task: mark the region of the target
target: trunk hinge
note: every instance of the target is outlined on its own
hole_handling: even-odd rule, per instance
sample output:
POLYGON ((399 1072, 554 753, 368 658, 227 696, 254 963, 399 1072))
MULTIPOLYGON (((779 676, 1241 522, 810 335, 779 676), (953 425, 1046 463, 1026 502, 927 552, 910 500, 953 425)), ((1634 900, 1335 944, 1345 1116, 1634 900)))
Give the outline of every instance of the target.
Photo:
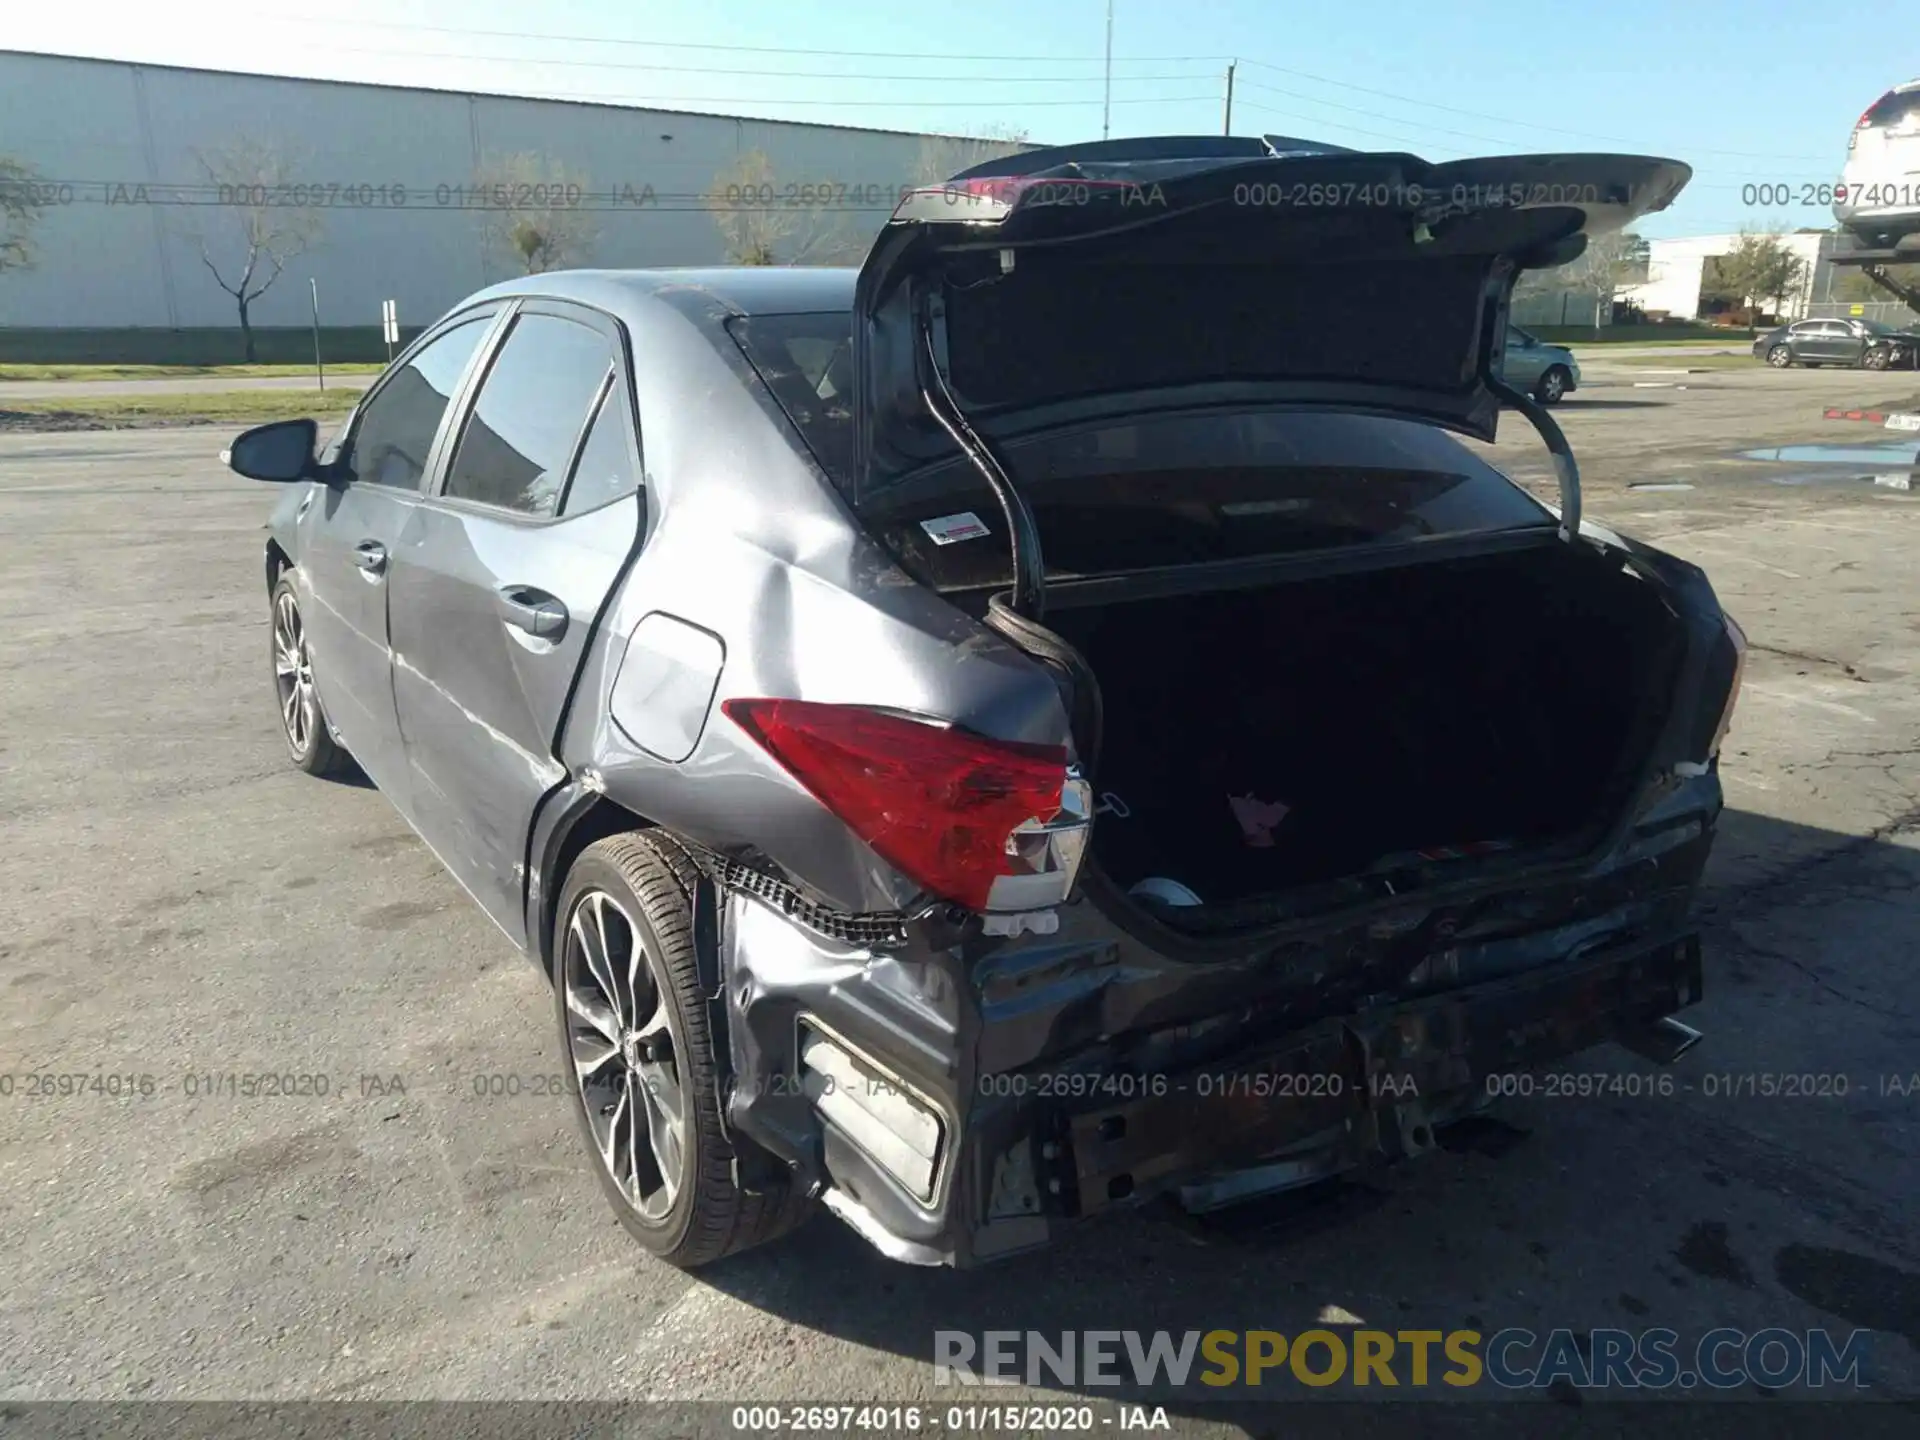
POLYGON ((1560 498, 1560 537, 1570 543, 1578 538, 1582 511, 1581 492, 1578 469, 1570 445, 1561 429, 1548 411, 1530 396, 1483 368, 1481 379, 1500 400, 1523 414, 1543 439, 1554 461, 1560 498))
POLYGON ((1008 530, 1014 576, 1011 607, 1018 615, 1035 620, 1043 618, 1045 606, 1045 573, 1037 522, 1007 470, 983 436, 970 424, 941 374, 929 310, 924 298, 917 307, 916 324, 924 368, 919 389, 924 404, 989 484, 1001 508, 1008 530))

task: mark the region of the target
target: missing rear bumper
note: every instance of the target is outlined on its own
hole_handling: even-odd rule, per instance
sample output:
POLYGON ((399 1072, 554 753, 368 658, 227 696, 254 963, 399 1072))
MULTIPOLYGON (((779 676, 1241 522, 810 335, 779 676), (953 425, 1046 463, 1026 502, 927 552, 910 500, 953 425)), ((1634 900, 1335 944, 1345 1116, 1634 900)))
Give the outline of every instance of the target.
POLYGON ((1461 1101, 1476 1098, 1490 1076, 1546 1064, 1611 1039, 1645 1036, 1673 1011, 1697 1002, 1702 991, 1699 937, 1691 934, 1650 945, 1610 949, 1572 964, 1316 1024, 1254 1058, 1169 1078, 1163 1094, 1075 1114, 1067 1122, 1061 1179, 1081 1216, 1178 1185, 1194 1185, 1288 1155, 1306 1177, 1430 1150, 1435 1129, 1461 1101))

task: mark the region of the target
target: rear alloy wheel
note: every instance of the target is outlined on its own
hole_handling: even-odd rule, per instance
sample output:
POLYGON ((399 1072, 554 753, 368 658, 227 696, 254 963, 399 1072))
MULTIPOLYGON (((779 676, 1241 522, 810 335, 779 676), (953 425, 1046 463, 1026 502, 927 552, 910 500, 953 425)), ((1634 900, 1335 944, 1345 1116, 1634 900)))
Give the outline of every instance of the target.
POLYGON ((774 1238, 805 1218, 812 1206, 782 1181, 754 1195, 734 1184, 731 1149, 720 1118, 716 1065, 690 920, 694 870, 672 841, 630 833, 602 839, 584 850, 573 866, 557 908, 553 940, 556 1016, 577 1099, 576 1114, 599 1182, 622 1224, 649 1252, 682 1268, 700 1266, 774 1238))
POLYGON ((1766 362, 1774 368, 1789 368, 1793 363, 1791 350, 1784 344, 1771 347, 1766 353, 1766 362))
POLYGON ((1534 397, 1545 406, 1557 403, 1564 397, 1571 377, 1566 368, 1559 365, 1552 365, 1544 372, 1537 384, 1534 397))
POLYGON ((315 687, 313 666, 291 570, 281 576, 272 593, 272 623, 271 650, 276 696, 285 740, 293 763, 307 773, 318 776, 331 772, 344 754, 334 742, 315 687))

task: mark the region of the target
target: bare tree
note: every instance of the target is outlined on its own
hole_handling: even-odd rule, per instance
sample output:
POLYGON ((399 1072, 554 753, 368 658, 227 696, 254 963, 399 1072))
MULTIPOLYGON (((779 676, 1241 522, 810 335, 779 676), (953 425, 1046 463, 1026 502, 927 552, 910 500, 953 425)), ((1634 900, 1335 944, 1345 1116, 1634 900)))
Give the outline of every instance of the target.
POLYGON ((239 138, 196 159, 214 187, 217 237, 201 232, 198 237, 203 261, 218 285, 236 300, 246 362, 253 363, 256 353, 249 308, 274 285, 288 261, 308 249, 322 231, 322 216, 309 202, 305 187, 288 179, 296 171, 269 144, 239 138))
POLYGON ((716 175, 703 199, 720 234, 729 262, 741 265, 827 265, 849 263, 865 251, 865 240, 848 230, 845 211, 836 207, 843 198, 832 186, 784 186, 765 152, 745 151, 716 175))
POLYGON ((42 179, 38 170, 26 162, 0 154, 0 271, 31 268, 37 258, 33 235, 45 205, 42 195, 42 179))
POLYGON ((551 158, 527 151, 487 159, 476 171, 471 202, 483 212, 482 239, 488 254, 505 260, 522 274, 537 274, 578 265, 586 258, 599 234, 586 207, 591 195, 587 175, 551 158))
POLYGON ((1598 324, 1610 320, 1615 293, 1624 285, 1645 277, 1647 245, 1638 235, 1615 232, 1591 237, 1583 253, 1566 268, 1569 282, 1579 293, 1593 297, 1595 309, 1598 324))
POLYGON ((1523 271, 1514 288, 1515 298, 1571 293, 1592 299, 1596 317, 1610 315, 1615 294, 1620 287, 1646 279, 1648 244, 1642 237, 1627 232, 1590 237, 1582 254, 1566 264, 1549 268, 1523 271))
POLYGON ((990 124, 974 136, 927 136, 922 140, 915 167, 914 184, 922 186, 935 186, 956 174, 979 164, 1030 148, 1027 131, 990 124))

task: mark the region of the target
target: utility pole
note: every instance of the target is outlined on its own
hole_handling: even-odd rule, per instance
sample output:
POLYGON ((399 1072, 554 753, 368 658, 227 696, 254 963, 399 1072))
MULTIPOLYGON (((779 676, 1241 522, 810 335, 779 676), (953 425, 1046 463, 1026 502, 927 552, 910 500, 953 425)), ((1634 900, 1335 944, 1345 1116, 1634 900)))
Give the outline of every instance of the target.
POLYGON ((1235 69, 1238 61, 1230 61, 1226 71, 1225 103, 1222 136, 1231 136, 1234 81, 1235 69))
POLYGON ((1102 139, 1107 140, 1110 135, 1110 119, 1112 67, 1113 1, 1108 0, 1106 11, 1105 57, 1105 77, 1104 86, 1102 139))

